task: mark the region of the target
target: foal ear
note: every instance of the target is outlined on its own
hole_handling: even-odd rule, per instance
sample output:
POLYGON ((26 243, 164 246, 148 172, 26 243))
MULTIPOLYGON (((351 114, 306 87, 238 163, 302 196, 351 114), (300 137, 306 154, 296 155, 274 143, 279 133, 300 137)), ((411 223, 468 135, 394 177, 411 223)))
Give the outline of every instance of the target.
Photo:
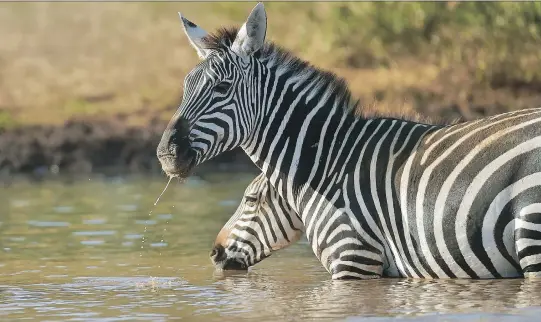
POLYGON ((179 16, 183 26, 183 28, 191 44, 196 50, 199 57, 203 60, 208 55, 209 51, 202 46, 202 39, 208 35, 206 31, 199 27, 195 24, 182 16, 179 11, 179 16))
POLYGON ((232 51, 240 55, 250 55, 262 48, 264 44, 267 26, 267 18, 263 3, 260 2, 256 5, 239 31, 231 47, 232 51))

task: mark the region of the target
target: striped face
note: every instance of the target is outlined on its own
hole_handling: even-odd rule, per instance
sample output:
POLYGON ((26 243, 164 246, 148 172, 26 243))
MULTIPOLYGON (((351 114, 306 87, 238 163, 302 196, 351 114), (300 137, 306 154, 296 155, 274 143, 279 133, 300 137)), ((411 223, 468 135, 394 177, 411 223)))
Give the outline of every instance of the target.
POLYGON ((278 194, 262 173, 252 181, 245 191, 242 201, 232 217, 224 226, 216 238, 215 245, 210 255, 213 263, 219 269, 245 269, 256 264, 276 251, 292 244, 300 238, 304 229, 303 223, 299 217, 278 194))
POLYGON ((171 120, 164 133, 157 149, 157 155, 166 174, 170 176, 187 177, 192 168, 199 164, 246 142, 250 137, 261 109, 259 96, 261 84, 261 79, 265 66, 252 56, 264 45, 266 26, 266 16, 261 3, 252 12, 246 22, 233 39, 214 39, 193 23, 181 17, 186 34, 202 60, 185 78, 182 104, 171 120))
POLYGON ((188 137, 190 141, 190 146, 194 153, 197 165, 224 151, 230 150, 240 145, 252 127, 249 121, 253 119, 253 98, 245 92, 249 89, 247 84, 251 77, 247 74, 243 74, 233 54, 224 52, 215 52, 187 75, 184 84, 184 91, 183 102, 177 114, 180 122, 184 122, 188 129, 188 137))

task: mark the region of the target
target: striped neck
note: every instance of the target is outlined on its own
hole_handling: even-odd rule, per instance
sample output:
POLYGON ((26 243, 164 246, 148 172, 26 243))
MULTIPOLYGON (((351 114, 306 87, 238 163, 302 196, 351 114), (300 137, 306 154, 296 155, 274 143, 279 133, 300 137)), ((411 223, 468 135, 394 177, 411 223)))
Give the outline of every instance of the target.
POLYGON ((300 189, 314 177, 329 172, 331 164, 323 164, 319 167, 314 167, 314 160, 318 160, 333 147, 339 144, 345 136, 355 128, 362 126, 368 121, 354 114, 356 103, 352 100, 348 89, 342 81, 327 73, 322 74, 319 70, 312 68, 299 75, 287 72, 281 77, 270 76, 266 90, 267 96, 263 105, 265 109, 250 141, 242 147, 248 155, 292 206, 298 204, 292 197, 293 190, 300 189))

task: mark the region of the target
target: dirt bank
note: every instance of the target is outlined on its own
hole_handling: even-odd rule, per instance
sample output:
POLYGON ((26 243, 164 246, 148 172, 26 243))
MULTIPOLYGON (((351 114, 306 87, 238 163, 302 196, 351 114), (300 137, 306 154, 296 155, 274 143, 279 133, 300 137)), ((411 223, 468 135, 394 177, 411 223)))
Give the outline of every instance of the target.
MULTIPOLYGON (((66 175, 115 172, 160 173, 160 167, 155 154, 156 148, 166 124, 156 119, 151 120, 146 127, 125 126, 117 119, 110 120, 74 120, 68 121, 62 126, 27 126, 9 130, 0 131, 0 170, 1 178, 15 174, 28 174, 34 176, 45 176, 57 174, 66 174, 66 175)), ((253 168, 252 164, 242 151, 238 150, 223 155, 209 162, 208 167, 222 167, 226 166, 240 168, 253 168)))

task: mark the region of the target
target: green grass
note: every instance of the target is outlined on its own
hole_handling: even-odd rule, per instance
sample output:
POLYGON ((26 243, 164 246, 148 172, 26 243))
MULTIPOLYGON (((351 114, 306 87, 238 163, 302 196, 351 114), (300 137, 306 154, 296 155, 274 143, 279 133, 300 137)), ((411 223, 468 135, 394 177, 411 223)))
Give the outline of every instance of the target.
MULTIPOLYGON (((269 25, 267 34, 269 38, 315 64, 335 71, 349 81, 353 92, 369 105, 391 112, 397 108, 427 111, 428 104, 492 104, 496 100, 508 110, 537 104, 537 94, 541 88, 541 2, 385 2, 381 3, 371 2, 272 2, 266 4, 269 25)), ((208 31, 224 25, 241 24, 255 3, 224 2, 206 3, 44 3, 0 3, 0 107, 10 118, 4 118, 3 124, 63 123, 66 119, 88 115, 106 118, 121 113, 131 116, 127 122, 142 123, 156 113, 164 119, 170 118, 171 108, 180 100, 183 76, 197 63, 197 58, 184 36, 177 15, 177 10, 208 31)))
POLYGON ((12 128, 12 127, 17 126, 17 121, 13 118, 11 114, 5 111, 0 110, 0 130, 12 128))
POLYGON ((433 2, 406 3, 394 2, 375 3, 371 2, 351 3, 322 3, 309 7, 297 5, 308 15, 312 14, 313 18, 308 29, 312 32, 308 43, 315 43, 317 38, 327 43, 314 53, 314 57, 330 57, 327 63, 360 67, 390 67, 404 59, 413 59, 437 64, 442 68, 459 65, 471 68, 478 82, 495 82, 502 85, 517 83, 541 83, 541 51, 539 47, 541 40, 541 2, 522 3, 514 2, 465 2, 455 3, 433 2))

